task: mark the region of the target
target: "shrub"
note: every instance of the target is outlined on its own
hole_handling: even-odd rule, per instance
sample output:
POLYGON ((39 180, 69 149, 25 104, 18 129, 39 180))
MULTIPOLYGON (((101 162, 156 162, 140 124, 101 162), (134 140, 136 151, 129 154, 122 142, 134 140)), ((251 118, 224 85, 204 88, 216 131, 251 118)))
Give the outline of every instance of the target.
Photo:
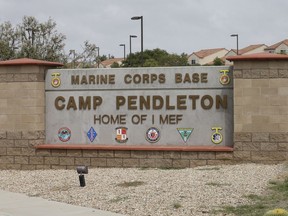
POLYGON ((288 212, 284 209, 278 208, 277 209, 271 210, 265 213, 264 216, 288 216, 288 212))

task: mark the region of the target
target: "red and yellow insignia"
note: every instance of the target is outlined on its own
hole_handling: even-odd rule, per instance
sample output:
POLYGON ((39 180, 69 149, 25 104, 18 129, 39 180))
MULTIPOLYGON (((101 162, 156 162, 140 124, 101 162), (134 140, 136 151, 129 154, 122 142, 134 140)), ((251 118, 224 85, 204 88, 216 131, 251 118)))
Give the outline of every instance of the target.
POLYGON ((124 127, 118 127, 114 130, 116 130, 116 136, 115 140, 119 143, 124 143, 128 140, 127 133, 128 128, 124 127))

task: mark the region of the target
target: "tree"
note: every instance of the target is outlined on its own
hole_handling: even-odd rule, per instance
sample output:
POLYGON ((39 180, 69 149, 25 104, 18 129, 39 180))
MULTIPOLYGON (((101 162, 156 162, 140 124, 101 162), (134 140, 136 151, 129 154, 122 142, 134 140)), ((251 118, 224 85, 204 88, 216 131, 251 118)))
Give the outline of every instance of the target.
MULTIPOLYGON (((187 54, 182 53, 181 55, 174 54, 170 54, 166 51, 158 48, 157 49, 151 50, 145 50, 143 53, 143 66, 146 67, 151 67, 172 66, 184 66, 188 65, 188 59, 187 54)), ((124 67, 138 67, 142 66, 142 56, 141 52, 135 52, 137 53, 133 53, 126 58, 122 65, 124 67)))
POLYGON ((14 34, 15 29, 12 27, 11 23, 7 22, 6 22, 0 25, 0 58, 1 60, 5 60, 13 58, 16 54, 15 50, 17 47, 16 43, 18 42, 16 40, 18 35, 16 34, 14 34))
POLYGON ((101 62, 107 60, 107 56, 105 55, 104 55, 100 56, 100 58, 101 62))
POLYGON ((22 58, 26 57, 50 61, 54 61, 65 62, 66 57, 64 52, 65 42, 66 36, 60 33, 56 29, 56 22, 49 18, 47 22, 41 23, 34 17, 30 16, 24 16, 21 24, 19 24, 14 28, 10 22, 6 22, 0 25, 0 59, 5 60, 15 58, 22 58))
POLYGON ((117 62, 113 62, 110 67, 113 68, 119 68, 120 66, 117 62))
POLYGON ((224 65, 225 64, 221 58, 217 57, 213 60, 213 65, 218 66, 224 65))
POLYGON ((158 62, 154 59, 147 59, 144 64, 143 66, 146 67, 158 67, 159 66, 158 62))
POLYGON ((104 56, 98 56, 98 49, 99 49, 95 44, 91 43, 88 41, 84 41, 84 46, 82 46, 82 50, 81 52, 77 52, 74 50, 70 50, 68 61, 70 62, 66 64, 66 67, 79 68, 91 68, 97 66, 98 68, 98 64, 102 61, 107 59, 107 57, 103 55, 104 56))

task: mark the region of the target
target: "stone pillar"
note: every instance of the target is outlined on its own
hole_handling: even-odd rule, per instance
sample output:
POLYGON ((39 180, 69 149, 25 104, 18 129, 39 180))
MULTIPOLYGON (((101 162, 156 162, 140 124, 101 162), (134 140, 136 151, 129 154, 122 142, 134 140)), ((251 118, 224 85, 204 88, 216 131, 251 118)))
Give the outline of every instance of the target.
POLYGON ((266 163, 277 163, 288 159, 288 69, 288 55, 283 55, 266 53, 264 54, 258 54, 228 57, 228 60, 234 61, 234 160, 238 161, 266 163))
POLYGON ((44 84, 45 70, 49 68, 54 68, 63 64, 31 59, 16 59, 14 60, 4 61, 0 62, 0 169, 35 169, 37 164, 43 164, 41 157, 36 157, 36 154, 34 146, 43 143, 45 139, 45 89, 44 84))

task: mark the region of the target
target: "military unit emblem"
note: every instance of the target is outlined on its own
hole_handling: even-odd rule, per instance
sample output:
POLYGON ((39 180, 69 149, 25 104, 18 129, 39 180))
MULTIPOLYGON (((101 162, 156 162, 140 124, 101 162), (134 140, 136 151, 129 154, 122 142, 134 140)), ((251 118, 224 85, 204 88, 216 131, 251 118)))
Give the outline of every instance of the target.
POLYGON ((128 128, 124 127, 118 127, 114 130, 116 130, 116 136, 115 140, 119 143, 124 143, 128 140, 127 133, 128 128))
POLYGON ((222 142, 223 138, 222 134, 218 131, 223 129, 220 127, 214 127, 211 129, 216 131, 212 134, 211 139, 214 144, 220 144, 222 142))
POLYGON ((229 70, 220 70, 220 73, 224 73, 220 76, 219 80, 222 85, 228 85, 230 82, 230 78, 227 73, 229 73, 229 70))
POLYGON ((66 127, 63 127, 59 129, 58 132, 58 137, 60 141, 65 142, 69 141, 71 137, 71 131, 70 129, 66 127))
POLYGON ((90 141, 93 142, 97 135, 97 134, 93 127, 91 127, 87 133, 87 135, 90 141))
POLYGON ((160 137, 160 133, 159 129, 158 129, 154 127, 150 127, 146 132, 146 140, 151 143, 155 143, 159 141, 160 137))
POLYGON ((187 142, 193 130, 193 128, 177 128, 178 131, 182 139, 185 143, 187 142))
MULTIPOLYGON (((146 140, 151 143, 155 143, 159 141, 160 139, 160 130, 155 127, 151 127, 146 131, 145 136, 146 140)), ((128 129, 129 128, 123 127, 117 127, 116 129, 115 127, 116 134, 115 141, 119 143, 126 143, 128 139, 127 133, 128 129)), ((57 135, 60 141, 65 142, 69 141, 71 137, 71 130, 67 127, 63 127, 58 130, 58 134, 57 135)), ((215 131, 211 136, 211 141, 215 144, 220 144, 223 140, 223 136, 219 131, 223 129, 220 127, 212 127, 211 129, 215 131)), ((177 128, 177 130, 181 137, 185 144, 187 142, 191 135, 194 129, 195 128, 177 128)), ((93 127, 91 127, 87 133, 87 136, 91 143, 92 142, 94 141, 98 134, 97 133, 93 127)))
POLYGON ((51 81, 51 85, 55 88, 58 88, 61 84, 60 75, 62 74, 58 73, 52 73, 51 77, 52 76, 53 77, 51 81))

